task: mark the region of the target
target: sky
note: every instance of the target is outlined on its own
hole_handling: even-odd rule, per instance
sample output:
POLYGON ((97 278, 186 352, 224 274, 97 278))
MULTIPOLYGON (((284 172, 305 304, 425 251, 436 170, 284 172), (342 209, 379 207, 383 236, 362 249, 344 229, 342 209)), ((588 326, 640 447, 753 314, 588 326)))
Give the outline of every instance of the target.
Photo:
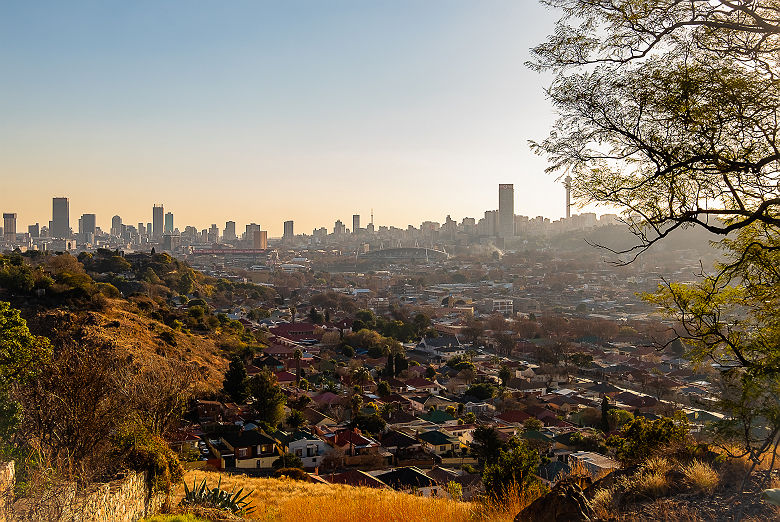
POLYGON ((98 225, 107 231, 112 215, 119 214, 125 223, 149 222, 154 202, 174 213, 177 228, 192 224, 200 229, 234 220, 239 230, 252 221, 278 237, 284 220, 295 220, 295 233, 307 233, 340 219, 350 227, 352 214, 360 214, 365 225, 373 208, 375 225, 400 225, 482 216, 484 211, 498 208, 498 183, 515 184, 515 214, 559 218, 565 211, 563 186, 544 171, 547 162, 530 151, 527 140, 545 138, 555 117, 543 91, 550 79, 525 68, 532 47, 551 33, 557 14, 531 0, 405 0, 165 1, 0 2, 0 211, 18 213, 18 229, 51 219, 51 197, 69 196, 72 227, 82 213, 96 213, 98 225))

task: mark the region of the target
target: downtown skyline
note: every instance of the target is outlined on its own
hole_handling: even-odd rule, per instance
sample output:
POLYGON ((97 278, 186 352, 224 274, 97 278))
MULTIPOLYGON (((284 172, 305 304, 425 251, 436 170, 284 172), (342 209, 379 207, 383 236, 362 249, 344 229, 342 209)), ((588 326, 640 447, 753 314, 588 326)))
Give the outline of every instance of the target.
POLYGON ((551 29, 555 17, 538 4, 497 1, 478 5, 465 2, 335 3, 295 2, 283 5, 250 2, 191 9, 179 1, 166 4, 5 5, 0 10, 0 61, 8 73, 2 82, 4 123, 0 127, 0 166, 5 188, 0 195, 0 207, 18 213, 20 223, 35 222, 48 214, 48 196, 67 194, 75 212, 93 212, 102 223, 113 215, 143 216, 150 201, 162 201, 177 212, 178 222, 211 224, 229 217, 237 222, 267 222, 270 235, 281 236, 284 220, 294 219, 298 230, 308 230, 359 213, 367 217, 373 207, 377 221, 399 227, 443 216, 477 216, 494 198, 496 183, 513 183, 517 188, 516 209, 530 215, 563 216, 560 181, 544 173, 545 162, 531 153, 526 141, 544 138, 554 117, 541 89, 547 79, 525 68, 529 49, 551 29), (39 16, 43 10, 60 16, 39 16))

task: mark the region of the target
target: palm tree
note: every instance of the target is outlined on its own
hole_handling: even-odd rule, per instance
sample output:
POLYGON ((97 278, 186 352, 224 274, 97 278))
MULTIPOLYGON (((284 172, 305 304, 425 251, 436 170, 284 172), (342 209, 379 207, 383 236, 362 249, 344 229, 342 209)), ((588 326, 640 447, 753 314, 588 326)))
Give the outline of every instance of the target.
POLYGON ((364 385, 371 377, 370 371, 366 367, 361 367, 356 369, 353 375, 353 377, 357 382, 360 386, 361 394, 364 390, 364 385))

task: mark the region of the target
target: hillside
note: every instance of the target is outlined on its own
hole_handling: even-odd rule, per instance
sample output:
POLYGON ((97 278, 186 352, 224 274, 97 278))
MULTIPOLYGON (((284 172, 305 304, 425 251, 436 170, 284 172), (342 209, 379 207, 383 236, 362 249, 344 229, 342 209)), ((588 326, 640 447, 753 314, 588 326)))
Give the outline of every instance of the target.
MULTIPOLYGON (((318 484, 284 479, 254 478, 241 475, 230 475, 213 472, 191 471, 183 478, 188 484, 199 482, 205 478, 210 486, 215 486, 221 476, 223 489, 245 488, 245 492, 252 491, 250 496, 254 510, 249 519, 285 522, 301 522, 327 520, 350 522, 385 522, 398 521, 463 522, 477 520, 511 521, 519 510, 513 504, 504 511, 493 511, 475 503, 420 497, 389 490, 341 485, 318 484)), ((177 505, 184 494, 184 487, 180 484, 173 493, 172 505, 177 505)))

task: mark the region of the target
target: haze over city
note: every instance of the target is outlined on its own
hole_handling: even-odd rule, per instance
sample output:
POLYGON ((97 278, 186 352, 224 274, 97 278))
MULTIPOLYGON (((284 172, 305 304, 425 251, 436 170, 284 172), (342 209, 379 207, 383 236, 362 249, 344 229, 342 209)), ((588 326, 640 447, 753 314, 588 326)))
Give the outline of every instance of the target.
POLYGON ((377 222, 402 227, 428 220, 479 218, 485 209, 496 208, 496 184, 513 182, 517 188, 515 207, 518 214, 559 218, 564 214, 562 185, 544 172, 545 162, 531 153, 526 140, 544 138, 553 119, 542 88, 548 79, 524 68, 531 47, 549 32, 556 17, 534 2, 493 2, 489 10, 469 2, 398 2, 391 4, 352 2, 231 3, 229 10, 216 5, 192 9, 188 3, 15 3, 0 7, 0 62, 3 66, 0 136, 1 209, 17 213, 20 225, 45 221, 51 214, 51 196, 68 196, 74 216, 93 212, 105 230, 116 213, 131 222, 147 220, 151 203, 162 202, 176 213, 177 222, 206 227, 211 223, 260 223, 274 237, 282 234, 282 221, 295 219, 297 231, 306 231, 373 210, 377 222))

